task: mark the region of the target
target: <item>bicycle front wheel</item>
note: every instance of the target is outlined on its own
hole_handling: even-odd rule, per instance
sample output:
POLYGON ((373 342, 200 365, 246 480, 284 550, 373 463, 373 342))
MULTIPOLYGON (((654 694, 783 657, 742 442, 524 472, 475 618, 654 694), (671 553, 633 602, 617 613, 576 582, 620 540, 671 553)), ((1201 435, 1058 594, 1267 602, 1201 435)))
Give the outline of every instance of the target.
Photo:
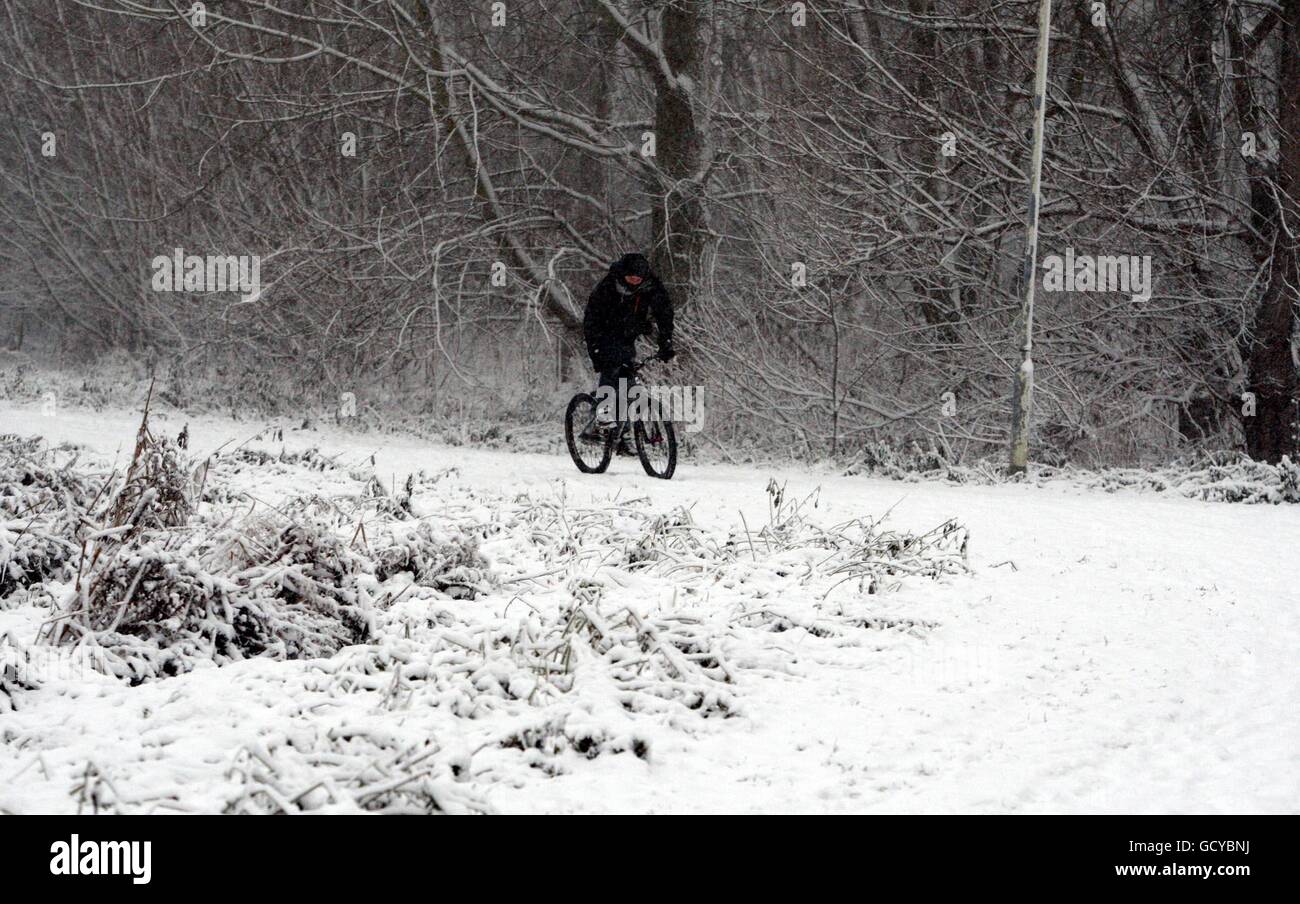
POLYGON ((650 476, 662 479, 671 479, 676 469, 678 446, 672 421, 652 419, 647 421, 636 421, 634 425, 634 436, 638 456, 646 473, 650 476))

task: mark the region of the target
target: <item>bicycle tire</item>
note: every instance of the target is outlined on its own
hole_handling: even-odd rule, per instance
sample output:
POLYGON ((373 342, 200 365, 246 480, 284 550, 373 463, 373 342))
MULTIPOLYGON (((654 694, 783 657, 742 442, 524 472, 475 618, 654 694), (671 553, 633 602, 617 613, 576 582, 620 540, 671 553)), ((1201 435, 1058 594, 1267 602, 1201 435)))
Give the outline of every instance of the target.
POLYGON ((637 454, 647 475, 661 479, 671 479, 676 470, 678 447, 673 422, 666 420, 652 420, 650 421, 636 421, 634 425, 634 435, 637 454), (650 450, 662 446, 661 453, 666 460, 661 466, 657 461, 652 461, 650 450))

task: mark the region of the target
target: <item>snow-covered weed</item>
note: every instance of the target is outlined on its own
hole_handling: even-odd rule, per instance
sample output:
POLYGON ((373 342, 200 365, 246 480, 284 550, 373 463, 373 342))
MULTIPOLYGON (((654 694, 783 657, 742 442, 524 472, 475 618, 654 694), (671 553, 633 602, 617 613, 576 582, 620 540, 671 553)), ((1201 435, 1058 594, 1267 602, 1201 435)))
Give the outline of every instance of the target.
POLYGON ((370 599, 363 580, 374 567, 344 542, 327 518, 314 512, 309 501, 290 517, 281 512, 275 535, 267 535, 265 518, 250 518, 247 530, 192 517, 199 495, 177 442, 151 432, 146 405, 130 466, 101 511, 90 505, 76 515, 85 528, 75 575, 65 582, 50 582, 58 613, 44 626, 42 638, 53 645, 88 645, 103 653, 100 661, 116 676, 136 682, 188 672, 201 662, 223 664, 256 655, 290 659, 327 656, 370 635, 370 599))
POLYGON ((386 540, 375 549, 376 577, 381 582, 396 574, 407 573, 418 584, 436 589, 454 597, 472 599, 491 588, 493 580, 488 564, 479 551, 477 539, 460 531, 451 532, 437 530, 427 521, 416 522, 413 530, 400 530, 395 524, 386 540))
POLYGON ((0 607, 18 590, 33 587, 62 574, 77 552, 81 513, 91 505, 97 494, 96 481, 77 468, 77 454, 66 450, 51 450, 40 439, 25 440, 9 435, 0 437, 0 607))
POLYGON ((16 698, 20 692, 38 689, 39 684, 29 672, 26 647, 14 638, 7 635, 0 637, 0 715, 18 708, 16 698))
POLYGON ((457 783, 453 765, 433 738, 410 744, 395 744, 390 736, 359 729, 333 731, 309 741, 278 736, 237 752, 226 778, 239 788, 226 805, 224 812, 242 814, 289 814, 313 811, 344 813, 354 812, 471 814, 492 812, 490 807, 475 792, 457 783))
MULTIPOLYGON (((95 668, 129 685, 210 681, 216 665, 241 688, 221 703, 223 731, 233 732, 218 807, 229 812, 486 812, 489 787, 573 771, 592 758, 625 756, 650 762, 673 735, 717 732, 745 716, 746 687, 759 676, 791 668, 771 651, 770 633, 792 631, 832 645, 877 650, 918 641, 942 616, 895 591, 908 582, 944 580, 966 571, 966 532, 951 521, 923 534, 892 530, 873 517, 827 526, 817 517, 818 496, 790 499, 782 485, 768 484, 768 521, 719 529, 698 524, 689 506, 656 512, 645 497, 574 504, 561 488, 511 496, 465 486, 455 470, 381 479, 367 463, 243 448, 191 468, 179 446, 142 429, 131 469, 120 479, 79 464, 43 474, 41 487, 69 480, 75 492, 41 491, 68 514, 59 525, 61 567, 31 570, 31 588, 54 601, 41 635, 49 654, 91 653, 95 668)), ((188 805, 174 788, 145 788, 116 763, 85 763, 73 798, 84 811, 131 812, 188 805)), ((43 693, 9 676, 3 686, 5 701, 43 693)), ((40 729, 27 728, 18 743, 31 743, 40 729)))

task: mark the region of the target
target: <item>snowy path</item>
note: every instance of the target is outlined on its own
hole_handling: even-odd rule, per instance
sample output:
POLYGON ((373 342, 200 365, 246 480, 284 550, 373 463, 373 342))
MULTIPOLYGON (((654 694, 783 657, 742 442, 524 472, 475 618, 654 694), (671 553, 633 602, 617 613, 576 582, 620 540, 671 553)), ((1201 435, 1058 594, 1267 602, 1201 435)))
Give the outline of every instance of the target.
MULTIPOLYGON (((494 786, 490 802, 504 812, 843 811, 868 812, 1297 812, 1300 806, 1300 513, 1295 506, 1243 506, 1135 493, 1103 494, 1068 488, 968 487, 844 477, 811 469, 682 465, 671 483, 646 479, 635 460, 616 460, 609 475, 585 478, 561 458, 431 446, 389 437, 286 431, 284 446, 361 458, 374 452, 380 477, 457 466, 464 482, 490 490, 564 493, 577 503, 647 495, 656 511, 687 504, 699 524, 724 530, 744 517, 750 526, 765 521, 768 478, 787 481, 790 498, 820 490, 818 517, 829 523, 891 510, 890 525, 924 531, 953 516, 970 529, 972 575, 904 590, 940 616, 940 626, 922 638, 870 648, 792 631, 772 635, 762 668, 747 672, 742 719, 715 720, 657 747, 648 761, 627 755, 602 757, 563 775, 494 786)), ((137 418, 129 413, 66 412, 48 419, 30 407, 0 407, 0 431, 72 441, 128 458, 137 418)), ((0 803, 24 810, 55 806, 66 789, 38 779, 25 750, 0 758, 0 803)), ((172 418, 154 425, 174 432, 187 419, 197 453, 249 437, 261 427, 212 418, 172 418)), ((67 727, 59 743, 84 748, 110 742, 103 722, 78 717, 76 701, 60 696, 48 713, 67 727)), ((192 675, 126 691, 166 702, 192 675)), ((31 629, 16 613, 0 611, 0 631, 31 629)))

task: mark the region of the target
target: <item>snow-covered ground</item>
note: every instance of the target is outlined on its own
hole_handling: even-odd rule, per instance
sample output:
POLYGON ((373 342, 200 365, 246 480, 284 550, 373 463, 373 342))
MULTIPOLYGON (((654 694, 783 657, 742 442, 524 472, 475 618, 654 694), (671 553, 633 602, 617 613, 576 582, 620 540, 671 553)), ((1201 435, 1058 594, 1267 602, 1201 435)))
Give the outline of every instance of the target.
MULTIPOLYGON (((415 496, 413 511, 436 521, 447 493, 488 521, 538 504, 558 514, 529 528, 517 518, 482 548, 502 585, 474 600, 411 597, 392 604, 380 621, 385 667, 352 668, 372 651, 354 646, 323 662, 250 660, 132 686, 95 673, 49 676, 0 719, 0 811, 67 812, 88 804, 88 779, 103 806, 124 811, 221 810, 247 798, 250 776, 285 808, 330 809, 339 799, 330 788, 371 753, 370 767, 403 776, 426 754, 447 767, 434 773, 443 809, 521 812, 1295 812, 1300 808, 1300 511, 1295 506, 1233 505, 1134 492, 1108 494, 1061 486, 908 484, 799 468, 682 464, 670 483, 646 478, 635 460, 617 459, 606 476, 581 476, 566 458, 435 446, 390 437, 285 429, 283 440, 250 443, 271 451, 317 448, 398 487, 409 473, 457 468, 415 496), (445 627, 468 623, 508 632, 529 612, 546 614, 582 577, 599 583, 601 612, 628 605, 645 618, 699 632, 730 675, 725 685, 701 674, 704 703, 628 706, 629 695, 654 696, 580 663, 565 692, 534 693, 526 674, 476 640, 454 660, 445 627), (903 579, 896 590, 868 596, 856 585, 801 584, 755 536, 771 519, 767 486, 773 477, 819 526, 887 515, 886 526, 920 534, 952 518, 969 530, 969 573, 903 579), (582 554, 581 517, 623 507, 639 524, 686 506, 700 537, 741 550, 731 565, 703 576, 699 568, 645 570, 582 554), (557 531, 573 531, 573 556, 547 560, 557 531), (469 690, 426 673, 440 667, 470 677, 469 690), (504 690, 485 677, 489 661, 504 690), (547 534, 525 543, 525 528, 547 534), (544 724, 555 732, 533 744, 544 724)), ((0 405, 0 432, 77 443, 126 465, 139 418, 131 412, 64 411, 48 419, 34 406, 0 405)), ((174 433, 187 421, 195 455, 247 441, 262 425, 172 414, 155 418, 154 429, 174 433)), ((245 488, 254 508, 294 494, 343 492, 331 476, 286 468, 245 488)), ((0 611, 0 634, 30 645, 49 609, 23 604, 0 611)), ((812 568, 812 558, 792 557, 788 569, 812 568)))

